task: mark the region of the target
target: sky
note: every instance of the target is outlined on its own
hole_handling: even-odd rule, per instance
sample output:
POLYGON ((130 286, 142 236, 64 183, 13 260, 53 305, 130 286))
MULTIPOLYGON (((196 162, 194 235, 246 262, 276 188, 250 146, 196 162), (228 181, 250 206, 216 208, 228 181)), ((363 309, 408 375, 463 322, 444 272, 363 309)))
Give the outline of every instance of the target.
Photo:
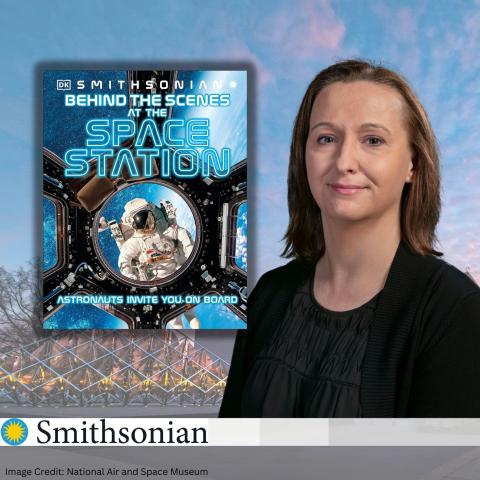
POLYGON ((339 59, 359 57, 381 62, 406 76, 427 109, 441 148, 443 205, 438 234, 446 260, 463 270, 467 269, 480 281, 480 223, 478 214, 480 198, 480 94, 477 61, 480 38, 480 3, 476 1, 409 1, 315 0, 293 1, 272 0, 216 1, 174 0, 131 2, 116 0, 69 2, 63 1, 3 0, 0 22, 0 57, 3 61, 0 79, 0 136, 2 169, 0 179, 0 266, 15 268, 33 259, 36 243, 41 236, 36 215, 41 212, 40 185, 40 67, 47 63, 89 65, 94 68, 104 65, 126 67, 132 64, 155 65, 223 66, 237 62, 250 65, 254 80, 250 95, 251 137, 248 150, 249 168, 253 170, 249 187, 249 275, 253 282, 263 272, 284 262, 279 256, 287 223, 286 178, 290 137, 294 117, 307 85, 318 71, 339 59))

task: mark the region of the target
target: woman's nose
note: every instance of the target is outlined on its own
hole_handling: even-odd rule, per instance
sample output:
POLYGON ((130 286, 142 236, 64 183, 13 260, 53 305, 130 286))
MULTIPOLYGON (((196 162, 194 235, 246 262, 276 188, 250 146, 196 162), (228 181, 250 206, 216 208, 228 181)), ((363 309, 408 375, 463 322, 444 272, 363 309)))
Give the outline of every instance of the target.
POLYGON ((358 167, 358 151, 356 142, 354 139, 347 136, 342 141, 338 143, 338 148, 336 154, 336 167, 340 173, 349 173, 357 171, 358 167))

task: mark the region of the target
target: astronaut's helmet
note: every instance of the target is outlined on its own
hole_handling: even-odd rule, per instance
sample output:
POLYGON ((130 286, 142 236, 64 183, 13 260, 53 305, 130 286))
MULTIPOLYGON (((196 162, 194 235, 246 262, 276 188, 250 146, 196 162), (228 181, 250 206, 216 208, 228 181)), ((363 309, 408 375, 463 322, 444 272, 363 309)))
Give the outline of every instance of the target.
POLYGON ((147 232, 155 228, 155 217, 152 211, 152 205, 144 199, 137 198, 125 203, 124 212, 122 216, 121 223, 127 226, 127 227, 136 231, 143 231, 147 232))
POLYGON ((155 224, 156 224, 154 215, 150 209, 144 209, 135 213, 132 217, 132 226, 134 230, 146 232, 153 232, 155 228, 155 224))
POLYGON ((148 233, 155 230, 161 234, 171 226, 176 224, 176 209, 169 200, 161 200, 158 205, 141 198, 136 198, 126 203, 121 222, 125 225, 134 230, 139 232, 148 233))

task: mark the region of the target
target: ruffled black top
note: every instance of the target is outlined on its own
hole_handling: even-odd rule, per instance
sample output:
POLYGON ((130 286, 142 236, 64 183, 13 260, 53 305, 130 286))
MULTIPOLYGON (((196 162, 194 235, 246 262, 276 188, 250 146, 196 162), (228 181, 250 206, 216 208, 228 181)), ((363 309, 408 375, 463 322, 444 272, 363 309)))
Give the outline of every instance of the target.
POLYGON ((242 399, 242 417, 362 417, 362 409, 360 398, 361 372, 371 324, 373 320, 379 294, 360 307, 344 312, 334 312, 322 307, 315 299, 313 293, 313 274, 296 292, 281 323, 270 339, 255 358, 252 369, 247 379, 242 399))

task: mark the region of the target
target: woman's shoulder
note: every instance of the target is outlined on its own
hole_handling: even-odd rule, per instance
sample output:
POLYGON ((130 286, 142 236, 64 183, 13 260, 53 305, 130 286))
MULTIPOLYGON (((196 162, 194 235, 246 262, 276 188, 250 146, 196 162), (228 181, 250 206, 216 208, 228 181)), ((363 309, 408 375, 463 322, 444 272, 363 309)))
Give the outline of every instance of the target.
POLYGON ((276 323, 284 312, 291 298, 298 287, 313 268, 295 259, 284 265, 268 271, 263 274, 258 281, 255 287, 251 292, 248 299, 248 315, 249 329, 260 321, 263 323, 271 321, 276 323))
POLYGON ((274 284, 288 280, 292 281, 296 279, 301 279, 310 271, 312 267, 296 259, 294 259, 286 264, 268 271, 263 274, 258 281, 255 288, 268 285, 274 284))
POLYGON ((453 317, 458 317, 462 309, 468 305, 476 305, 478 309, 477 315, 480 322, 480 288, 473 277, 444 260, 437 257, 423 258, 421 264, 426 268, 427 262, 433 273, 428 277, 428 281, 424 288, 424 297, 426 301, 426 311, 436 319, 436 323, 441 321, 449 324, 453 317))
POLYGON ((453 330, 460 330, 478 337, 480 333, 480 287, 472 277, 442 259, 437 258, 432 260, 437 266, 436 273, 426 289, 426 300, 423 311, 425 319, 423 340, 424 346, 427 350, 436 344, 453 330))
POLYGON ((267 303, 272 295, 277 295, 281 291, 283 296, 288 295, 296 289, 303 278, 307 275, 310 270, 308 266, 295 259, 284 265, 268 271, 263 274, 259 279, 249 297, 249 306, 253 307, 262 299, 267 303))
POLYGON ((456 267, 441 258, 435 257, 429 261, 437 265, 435 279, 432 284, 437 294, 437 298, 444 296, 444 295, 457 301, 465 297, 473 295, 480 295, 480 288, 474 279, 470 274, 463 272, 456 267))
POLYGON ((457 299, 466 295, 475 294, 480 294, 480 288, 473 278, 438 256, 430 255, 424 255, 412 252, 406 245, 401 244, 394 261, 395 279, 403 277, 416 284, 416 288, 421 288, 424 294, 437 294, 436 297, 445 296, 445 299, 457 299))

